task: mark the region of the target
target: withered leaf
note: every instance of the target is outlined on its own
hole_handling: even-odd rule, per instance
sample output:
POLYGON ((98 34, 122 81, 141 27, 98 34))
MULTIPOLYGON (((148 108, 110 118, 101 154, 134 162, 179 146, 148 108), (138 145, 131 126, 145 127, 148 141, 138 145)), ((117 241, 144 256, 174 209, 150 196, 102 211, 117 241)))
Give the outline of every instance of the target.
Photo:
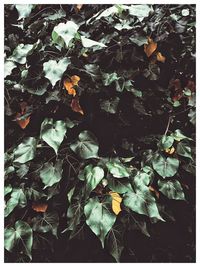
POLYGON ((152 40, 149 36, 148 39, 148 44, 144 44, 144 51, 148 58, 149 57, 150 57, 157 48, 157 43, 154 42, 153 39, 152 40))

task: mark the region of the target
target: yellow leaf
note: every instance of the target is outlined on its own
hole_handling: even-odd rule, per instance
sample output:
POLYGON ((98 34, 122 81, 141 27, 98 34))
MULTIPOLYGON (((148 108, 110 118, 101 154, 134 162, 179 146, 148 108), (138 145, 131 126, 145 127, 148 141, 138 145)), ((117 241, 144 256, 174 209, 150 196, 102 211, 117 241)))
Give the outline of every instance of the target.
POLYGON ((117 215, 120 213, 121 209, 120 203, 122 202, 122 198, 120 196, 117 192, 112 192, 112 191, 108 193, 111 195, 112 199, 112 208, 113 212, 117 215))
POLYGON ((175 152, 175 148, 172 146, 171 148, 165 149, 165 151, 166 153, 171 155, 172 154, 175 152))
POLYGON ((159 51, 156 56, 157 57, 157 61, 164 63, 166 59, 159 51))
POLYGON ((157 43, 153 42, 153 41, 149 36, 148 38, 148 44, 144 44, 144 52, 146 53, 147 57, 150 57, 157 48, 157 43))

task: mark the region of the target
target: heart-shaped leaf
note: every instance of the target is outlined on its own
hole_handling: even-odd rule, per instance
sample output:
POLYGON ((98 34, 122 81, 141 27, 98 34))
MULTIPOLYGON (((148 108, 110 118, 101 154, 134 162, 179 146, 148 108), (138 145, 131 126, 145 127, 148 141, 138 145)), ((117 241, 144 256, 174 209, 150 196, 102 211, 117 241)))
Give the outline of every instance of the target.
POLYGON ((175 175, 179 167, 179 160, 175 158, 169 157, 166 158, 161 155, 156 155, 153 160, 152 163, 154 169, 158 174, 164 178, 169 177, 171 177, 175 175))
POLYGON ((36 138, 32 137, 27 137, 29 138, 25 138, 23 142, 17 146, 17 147, 14 151, 14 162, 23 163, 25 163, 33 159, 35 156, 37 142, 36 138))

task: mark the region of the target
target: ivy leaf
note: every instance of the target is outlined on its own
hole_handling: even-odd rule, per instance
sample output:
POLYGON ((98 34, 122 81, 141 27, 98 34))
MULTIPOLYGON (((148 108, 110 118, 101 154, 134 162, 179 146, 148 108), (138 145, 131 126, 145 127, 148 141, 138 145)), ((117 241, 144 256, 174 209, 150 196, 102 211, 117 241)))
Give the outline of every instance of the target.
POLYGON ((146 17, 148 17, 150 12, 154 10, 152 8, 151 6, 142 4, 143 5, 137 5, 133 4, 135 5, 128 6, 129 14, 134 16, 139 17, 137 18, 141 21, 146 17))
POLYGON ((132 183, 135 189, 138 190, 143 191, 147 190, 149 185, 152 180, 152 176, 153 176, 151 172, 151 174, 143 172, 144 171, 141 171, 139 172, 133 177, 132 181, 133 181, 132 183))
POLYGON ((4 240, 4 245, 6 250, 11 251, 18 242, 22 243, 23 251, 31 260, 32 258, 31 252, 32 248, 33 240, 33 235, 31 227, 25 222, 20 220, 15 223, 15 228, 7 228, 5 229, 4 240))
POLYGON ((159 144, 163 150, 168 149, 169 148, 173 145, 174 139, 172 136, 168 136, 164 135, 161 140, 159 144))
POLYGON ((76 201, 70 205, 67 211, 68 227, 63 231, 75 231, 76 226, 80 224, 80 220, 83 213, 83 207, 80 200, 78 200, 76 201))
POLYGON ((46 118, 42 123, 41 125, 40 138, 46 142, 49 146, 53 148, 56 154, 57 154, 59 147, 63 140, 67 130, 66 122, 61 120, 57 121, 54 122, 52 118, 46 118))
POLYGON ((119 80, 119 77, 118 77, 116 72, 112 72, 114 73, 103 73, 102 78, 104 79, 102 80, 104 85, 107 86, 108 86, 113 82, 119 80))
POLYGON ((11 191, 12 193, 12 188, 11 184, 7 184, 9 185, 5 185, 4 188, 4 196, 8 195, 11 191))
POLYGON ((40 172, 40 177, 42 181, 45 185, 44 189, 48 187, 50 187, 56 183, 57 183, 61 180, 62 176, 63 169, 62 168, 63 161, 61 160, 57 160, 54 166, 53 165, 52 163, 45 163, 41 171, 40 172))
POLYGON ((130 175, 126 167, 121 163, 115 160, 112 160, 106 163, 106 167, 107 167, 109 171, 114 177, 119 178, 129 177, 130 175))
POLYGON ((131 191, 133 190, 131 185, 129 181, 125 178, 117 179, 110 177, 109 177, 108 181, 108 185, 109 189, 110 189, 115 192, 118 192, 120 194, 127 193, 125 192, 131 191))
POLYGON ((95 41, 87 38, 83 36, 81 36, 81 40, 83 47, 88 48, 95 46, 97 46, 101 48, 106 47, 107 47, 105 44, 98 42, 95 41))
POLYGON ((28 173, 29 169, 29 164, 21 164, 16 172, 17 176, 20 178, 22 178, 28 173))
POLYGON ((45 74, 45 77, 51 82, 52 86, 55 86, 56 82, 60 80, 61 79, 63 74, 66 70, 68 66, 71 62, 69 58, 64 58, 58 61, 54 60, 50 60, 47 62, 43 63, 43 70, 45 74))
POLYGON ((40 216, 34 217, 32 220, 33 227, 33 231, 39 232, 42 233, 53 232, 51 233, 57 237, 57 230, 59 223, 59 217, 57 213, 58 212, 45 212, 40 216))
POLYGON ((18 206, 20 208, 24 208, 27 204, 26 196, 25 195, 22 189, 18 188, 14 188, 12 191, 10 198, 7 202, 6 205, 4 212, 5 217, 7 217, 14 209, 14 208, 18 206))
POLYGON ((90 132, 88 131, 84 131, 79 134, 78 139, 75 143, 71 144, 70 147, 72 150, 73 151, 81 157, 81 158, 86 159, 98 157, 98 154, 99 146, 95 136, 90 132))
POLYGON ((14 162, 23 163, 25 163, 33 159, 35 156, 37 142, 36 138, 32 137, 26 137, 23 142, 17 146, 17 147, 14 151, 14 162))
POLYGON ((169 157, 166 158, 159 154, 155 156, 152 162, 153 167, 156 172, 161 176, 164 178, 169 177, 171 177, 175 175, 179 167, 179 160, 175 158, 169 157))
POLYGON ((196 123, 196 113, 195 109, 190 109, 189 113, 188 114, 189 119, 192 124, 195 125, 196 123))
POLYGON ((183 142, 181 142, 177 144, 176 152, 177 154, 182 156, 185 157, 190 158, 192 161, 193 159, 191 155, 191 147, 185 143, 183 142))
POLYGON ((115 97, 115 98, 109 101, 110 100, 106 100, 104 101, 100 104, 101 108, 102 109, 109 113, 114 114, 116 113, 119 101, 120 101, 119 97, 115 97))
POLYGON ((90 198, 88 202, 84 207, 84 213, 86 217, 86 222, 87 224, 90 228, 100 240, 103 248, 104 248, 104 241, 107 234, 115 223, 116 217, 113 213, 109 211, 108 205, 105 201, 100 203, 97 198, 90 198))
POLYGON ((185 196, 181 185, 179 181, 178 180, 174 180, 166 181, 159 180, 158 183, 158 187, 160 192, 161 192, 167 197, 170 199, 181 200, 185 200, 185 196))
POLYGON ((65 47, 64 46, 68 47, 70 43, 70 41, 74 39, 75 35, 76 35, 79 28, 79 26, 72 21, 67 21, 67 23, 60 23, 56 26, 54 28, 52 32, 52 36, 53 42, 57 44, 61 47, 65 47))
POLYGON ((136 213, 146 215, 151 218, 156 218, 163 221, 163 220, 159 213, 156 203, 155 199, 152 195, 148 189, 146 190, 142 190, 144 191, 137 190, 134 192, 128 192, 124 195, 123 200, 123 204, 127 207, 129 208, 136 213))
POLYGON ((132 36, 128 38, 132 41, 130 42, 132 42, 137 45, 140 46, 144 45, 145 43, 146 45, 147 40, 146 36, 141 35, 137 34, 135 34, 132 36))
POLYGON ((27 55, 31 52, 34 46, 34 44, 22 44, 22 43, 18 45, 14 50, 11 57, 7 58, 10 60, 16 62, 20 64, 24 64, 26 63, 26 59, 27 55))
POLYGON ((182 133, 180 129, 177 129, 177 131, 176 129, 174 133, 171 133, 171 135, 175 140, 179 142, 180 141, 184 139, 191 140, 192 140, 192 139, 186 136, 182 133))
POLYGON ((125 230, 121 225, 114 225, 110 230, 106 238, 106 246, 111 255, 113 256, 116 261, 116 262, 120 262, 120 257, 124 247, 124 238, 123 238, 125 230))
POLYGON ((97 166, 94 167, 90 164, 84 168, 83 172, 79 177, 80 180, 84 180, 86 183, 85 191, 87 196, 91 193, 92 190, 96 188, 96 187, 100 182, 103 179, 104 175, 104 171, 101 167, 97 166))
POLYGON ((11 75, 13 69, 17 67, 15 63, 11 61, 7 60, 4 64, 4 78, 5 78, 10 75, 11 75))
POLYGON ((149 57, 150 57, 157 48, 157 43, 155 43, 152 39, 148 37, 148 44, 144 44, 144 51, 148 58, 149 57))
POLYGON ((34 5, 32 4, 16 4, 15 6, 18 12, 19 18, 18 16, 18 20, 23 19, 21 18, 25 18, 29 16, 31 12, 34 7, 34 5))
POLYGON ((117 215, 120 213, 121 209, 121 205, 122 199, 118 193, 116 192, 112 192, 112 191, 108 193, 111 195, 112 201, 112 208, 113 212, 117 215))
POLYGON ((160 73, 160 69, 158 65, 153 63, 149 64, 149 65, 148 69, 145 69, 143 73, 143 74, 147 79, 152 80, 157 80, 159 77, 160 73))

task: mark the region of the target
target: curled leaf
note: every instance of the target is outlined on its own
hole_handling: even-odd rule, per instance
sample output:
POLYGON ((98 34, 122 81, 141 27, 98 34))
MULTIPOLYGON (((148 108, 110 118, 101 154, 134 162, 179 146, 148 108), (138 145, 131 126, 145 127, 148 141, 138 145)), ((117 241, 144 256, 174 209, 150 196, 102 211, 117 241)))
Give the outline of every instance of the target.
POLYGON ((149 57, 150 57, 157 48, 157 43, 154 42, 153 39, 152 40, 149 36, 148 39, 148 44, 144 44, 144 51, 148 58, 149 57))
POLYGON ((76 75, 72 75, 74 76, 71 76, 71 78, 64 81, 64 86, 70 96, 71 95, 76 96, 76 91, 73 87, 73 86, 77 86, 79 81, 80 81, 80 77, 76 75))
POLYGON ((42 212, 42 213, 46 212, 46 211, 48 207, 48 205, 44 203, 33 203, 32 205, 32 209, 37 212, 42 212))
POLYGON ((17 112, 15 118, 18 125, 23 129, 25 129, 29 123, 30 121, 30 116, 27 117, 23 115, 26 115, 27 109, 27 103, 25 102, 21 102, 23 103, 20 103, 21 112, 17 112))
POLYGON ((122 201, 122 199, 118 193, 116 192, 112 192, 112 191, 108 193, 111 195, 112 199, 112 208, 113 212, 117 215, 119 214, 121 210, 121 206, 120 205, 122 201))
POLYGON ((164 63, 166 59, 159 51, 156 55, 157 61, 164 63))
POLYGON ((71 107, 74 112, 77 112, 83 115, 84 115, 84 113, 79 103, 79 98, 77 97, 76 96, 73 100, 72 98, 71 107))

